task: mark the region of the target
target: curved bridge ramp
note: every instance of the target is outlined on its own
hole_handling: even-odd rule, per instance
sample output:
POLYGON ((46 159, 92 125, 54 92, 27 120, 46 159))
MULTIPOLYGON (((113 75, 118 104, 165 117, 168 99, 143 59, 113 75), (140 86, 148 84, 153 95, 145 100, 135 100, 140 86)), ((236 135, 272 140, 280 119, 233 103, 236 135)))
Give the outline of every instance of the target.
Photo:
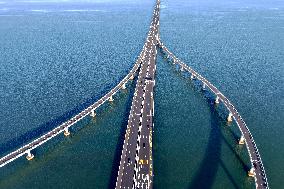
POLYGON ((216 87, 194 70, 188 66, 180 60, 171 52, 168 49, 161 41, 158 42, 159 46, 164 54, 166 54, 168 59, 172 60, 173 64, 179 65, 181 71, 188 71, 191 75, 191 79, 196 79, 200 80, 203 84, 203 88, 208 87, 216 96, 215 103, 223 102, 223 103, 229 112, 228 121, 232 121, 234 119, 237 124, 240 131, 242 135, 240 139, 239 144, 246 144, 249 156, 250 156, 251 168, 247 174, 255 178, 255 184, 257 189, 267 189, 269 188, 264 166, 262 162, 261 157, 255 142, 251 133, 245 122, 234 106, 216 87))
POLYGON ((34 155, 30 151, 40 146, 54 137, 61 133, 64 133, 67 137, 70 133, 68 129, 73 125, 85 117, 89 115, 93 117, 97 116, 96 115, 95 110, 101 106, 101 105, 107 101, 113 101, 113 96, 121 89, 125 89, 126 85, 129 80, 133 80, 135 74, 139 68, 142 61, 142 56, 146 48, 144 44, 143 49, 138 58, 132 69, 130 71, 116 86, 105 95, 93 104, 88 107, 67 121, 55 128, 43 135, 37 138, 29 143, 10 153, 0 159, 0 167, 2 167, 22 156, 26 154, 26 158, 29 160, 33 159, 34 155))

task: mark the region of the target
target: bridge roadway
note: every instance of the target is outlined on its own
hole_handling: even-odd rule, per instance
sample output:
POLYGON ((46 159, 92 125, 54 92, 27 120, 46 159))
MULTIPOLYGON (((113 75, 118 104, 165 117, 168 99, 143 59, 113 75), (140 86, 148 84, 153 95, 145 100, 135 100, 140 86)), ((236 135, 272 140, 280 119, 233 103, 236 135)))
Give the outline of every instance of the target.
POLYGON ((186 70, 199 80, 213 92, 216 96, 216 101, 222 101, 230 113, 228 118, 233 117, 237 124, 242 134, 241 140, 245 142, 250 158, 252 167, 248 174, 255 177, 256 189, 269 188, 267 179, 262 161, 255 142, 247 126, 233 105, 215 86, 191 68, 174 56, 159 40, 159 27, 160 1, 158 0, 154 11, 153 18, 147 40, 139 57, 134 66, 126 77, 116 86, 104 96, 96 102, 78 114, 54 129, 36 139, 29 143, 10 153, 0 159, 0 168, 26 154, 31 155, 31 151, 59 134, 63 132, 69 132, 67 129, 88 115, 95 116, 95 110, 108 100, 112 101, 113 96, 121 89, 125 88, 125 84, 132 79, 136 72, 140 68, 139 74, 128 122, 117 179, 116 188, 152 188, 153 167, 152 162, 152 132, 154 109, 153 89, 155 84, 154 78, 156 67, 155 63, 157 51, 156 44, 158 43, 163 52, 176 63, 180 66, 182 70, 186 70))
POLYGON ((31 154, 31 150, 32 150, 43 144, 64 131, 69 132, 68 129, 69 128, 76 123, 88 115, 92 115, 93 118, 95 115, 95 110, 108 100, 111 101, 113 100, 113 95, 115 95, 120 89, 124 89, 128 81, 133 79, 133 78, 135 74, 139 68, 142 62, 142 58, 144 54, 146 48, 145 44, 143 48, 143 49, 133 67, 127 75, 116 86, 105 95, 93 104, 88 107, 67 121, 55 128, 43 135, 39 137, 27 144, 8 154, 0 159, 0 167, 2 167, 9 163, 26 154, 28 159, 32 159, 33 155, 31 154), (28 156, 32 155, 32 157, 28 156))
POLYGON ((123 146, 116 184, 116 189, 125 188, 131 189, 134 188, 143 188, 148 189, 153 187, 152 181, 153 179, 152 148, 152 132, 154 108, 153 92, 155 84, 155 79, 154 81, 156 66, 157 42, 158 36, 160 4, 158 0, 154 11, 149 33, 146 42, 146 51, 143 58, 136 86, 131 108, 123 146))
POLYGON ((217 102, 218 104, 218 100, 222 101, 227 109, 228 109, 230 113, 228 119, 229 120, 233 117, 237 124, 242 135, 241 140, 244 140, 245 143, 250 157, 251 164, 251 168, 249 172, 249 175, 254 177, 255 178, 256 188, 259 189, 267 189, 269 188, 264 166, 261 159, 260 154, 257 147, 252 135, 249 129, 244 121, 236 109, 233 105, 216 87, 203 77, 191 68, 177 58, 173 53, 169 51, 167 47, 162 43, 159 40, 158 44, 164 53, 168 55, 167 59, 168 58, 171 58, 174 64, 178 64, 181 68, 181 70, 185 70, 191 73, 192 77, 190 78, 195 78, 199 80, 206 86, 216 95, 217 102))

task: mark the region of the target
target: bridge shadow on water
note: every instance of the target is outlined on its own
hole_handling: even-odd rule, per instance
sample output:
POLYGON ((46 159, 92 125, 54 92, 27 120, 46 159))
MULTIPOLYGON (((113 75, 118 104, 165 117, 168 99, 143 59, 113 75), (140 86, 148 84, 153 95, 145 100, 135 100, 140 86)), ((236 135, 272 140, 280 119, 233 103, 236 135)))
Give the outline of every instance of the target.
POLYGON ((221 136, 221 131, 219 127, 220 125, 220 121, 218 118, 218 116, 213 103, 209 100, 208 99, 211 112, 210 117, 210 134, 208 140, 208 144, 206 148, 204 157, 198 170, 192 181, 190 182, 189 189, 204 188, 204 189, 211 188, 214 182, 218 168, 220 159, 221 157, 221 150, 222 140, 220 136, 221 136))
POLYGON ((110 178, 108 184, 108 188, 111 189, 115 188, 117 179, 120 162, 121 157, 121 153, 123 148, 125 133, 127 128, 128 122, 129 113, 131 109, 132 99, 134 94, 136 81, 137 81, 137 78, 133 80, 131 84, 129 84, 128 91, 127 93, 129 93, 128 98, 126 104, 126 108, 124 114, 124 118, 121 124, 121 126, 118 140, 116 146, 115 153, 112 165, 112 169, 110 178))
POLYGON ((204 158, 203 159, 201 163, 201 165, 193 178, 190 182, 188 189, 208 189, 212 188, 213 185, 216 177, 219 166, 221 166, 227 175, 234 187, 234 188, 238 189, 238 187, 236 183, 230 173, 226 168, 224 164, 221 159, 221 154, 222 142, 224 138, 220 127, 222 124, 222 120, 219 115, 215 107, 214 100, 210 99, 207 99, 210 109, 210 132, 208 140, 208 144, 205 150, 204 158))
MULTIPOLYGON (((241 164, 244 170, 248 170, 248 166, 244 162, 241 157, 237 154, 232 146, 228 141, 222 132, 221 128, 226 121, 220 115, 216 106, 214 102, 215 100, 211 93, 207 91, 201 90, 201 83, 197 81, 191 81, 190 84, 191 89, 203 96, 206 100, 210 109, 210 132, 208 140, 208 144, 205 150, 204 158, 202 159, 201 164, 196 173, 193 177, 193 179, 189 182, 188 189, 209 189, 213 187, 217 173, 219 167, 222 168, 225 173, 235 189, 240 189, 237 183, 233 177, 230 172, 226 167, 221 158, 221 151, 223 143, 230 149, 241 164)), ((175 64, 175 71, 180 77, 184 78, 190 76, 187 74, 183 74, 179 72, 179 68, 175 64)), ((238 138, 234 132, 230 129, 228 129, 231 135, 236 142, 238 138)), ((164 57, 164 61, 168 63, 172 63, 166 59, 163 53, 161 53, 161 56, 164 57)), ((187 82, 191 80, 186 79, 187 82)))
POLYGON ((98 100, 115 86, 124 78, 122 77, 118 78, 114 85, 111 85, 105 86, 103 90, 102 90, 97 94, 91 97, 84 102, 76 106, 72 109, 71 110, 66 112, 60 116, 45 123, 19 136, 13 138, 4 143, 1 144, 0 149, 0 156, 6 155, 7 153, 20 147, 24 144, 25 144, 46 133, 68 120, 98 100))

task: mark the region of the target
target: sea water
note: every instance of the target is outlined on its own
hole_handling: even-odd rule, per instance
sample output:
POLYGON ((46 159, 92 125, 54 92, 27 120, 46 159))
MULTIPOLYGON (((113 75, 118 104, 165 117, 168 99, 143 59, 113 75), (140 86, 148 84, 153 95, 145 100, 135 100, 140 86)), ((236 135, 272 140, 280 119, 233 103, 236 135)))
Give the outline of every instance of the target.
MULTIPOLYGON (((126 75, 133 65, 143 46, 150 24, 154 1, 126 1, 88 2, 56 2, 0 1, 0 145, 1 157, 55 127, 101 97, 113 87, 126 75)), ((252 133, 262 156, 271 188, 280 188, 283 184, 283 133, 283 102, 284 46, 284 4, 280 1, 209 1, 199 2, 182 0, 174 1, 162 1, 160 25, 161 39, 168 48, 187 64, 205 77, 230 99, 243 117, 252 133)), ((245 147, 237 144, 240 133, 235 123, 229 124, 225 121, 228 113, 221 103, 216 107, 213 103, 215 96, 207 90, 202 91, 200 83, 190 80, 188 73, 182 73, 158 52, 155 93, 155 111, 153 141, 154 173, 154 188, 172 189, 187 188, 254 188, 254 179, 247 177, 247 171, 250 167, 249 157, 245 147)), ((107 103, 99 108, 96 119, 86 118, 71 128, 71 137, 59 136, 32 151, 35 155, 35 160, 29 161, 22 157, 2 168, 0 172, 0 188, 114 188, 126 126, 135 85, 135 81, 128 83, 127 89, 116 94, 113 103, 107 103)))

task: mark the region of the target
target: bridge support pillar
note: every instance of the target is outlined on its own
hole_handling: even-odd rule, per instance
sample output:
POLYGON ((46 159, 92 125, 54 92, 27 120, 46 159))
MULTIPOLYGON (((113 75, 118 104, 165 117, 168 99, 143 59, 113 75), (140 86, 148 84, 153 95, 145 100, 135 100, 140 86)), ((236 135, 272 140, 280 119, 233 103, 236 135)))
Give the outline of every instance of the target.
POLYGON ((245 144, 245 139, 243 135, 242 135, 239 141, 240 146, 241 145, 245 144))
POLYGON ((192 74, 191 75, 190 79, 193 80, 195 76, 192 74))
POLYGON ((232 116, 234 115, 230 112, 227 119, 228 122, 232 122, 233 121, 232 116))
POLYGON ((131 75, 130 78, 130 80, 133 80, 134 79, 134 75, 131 75))
POLYGON ((125 82, 122 86, 122 89, 126 89, 126 84, 125 82))
POLYGON ((219 104, 219 97, 217 96, 215 100, 215 103, 218 104, 219 104))
POLYGON ((27 158, 27 160, 31 160, 35 157, 34 156, 30 151, 29 149, 27 152, 26 160, 27 158))
POLYGON ((68 128, 65 128, 63 134, 64 132, 64 136, 69 136, 70 134, 70 130, 69 132, 68 128))
POLYGON ((110 101, 108 102, 113 102, 114 101, 113 96, 110 96, 108 100, 110 101))
POLYGON ((183 72, 184 70, 184 68, 182 66, 180 70, 183 72))
POLYGON ((95 117, 96 115, 96 114, 95 110, 92 110, 90 114, 91 117, 95 117))
POLYGON ((248 172, 248 176, 253 177, 255 177, 255 169, 252 167, 248 172))
POLYGON ((204 82, 202 85, 202 89, 205 90, 206 86, 204 82))

